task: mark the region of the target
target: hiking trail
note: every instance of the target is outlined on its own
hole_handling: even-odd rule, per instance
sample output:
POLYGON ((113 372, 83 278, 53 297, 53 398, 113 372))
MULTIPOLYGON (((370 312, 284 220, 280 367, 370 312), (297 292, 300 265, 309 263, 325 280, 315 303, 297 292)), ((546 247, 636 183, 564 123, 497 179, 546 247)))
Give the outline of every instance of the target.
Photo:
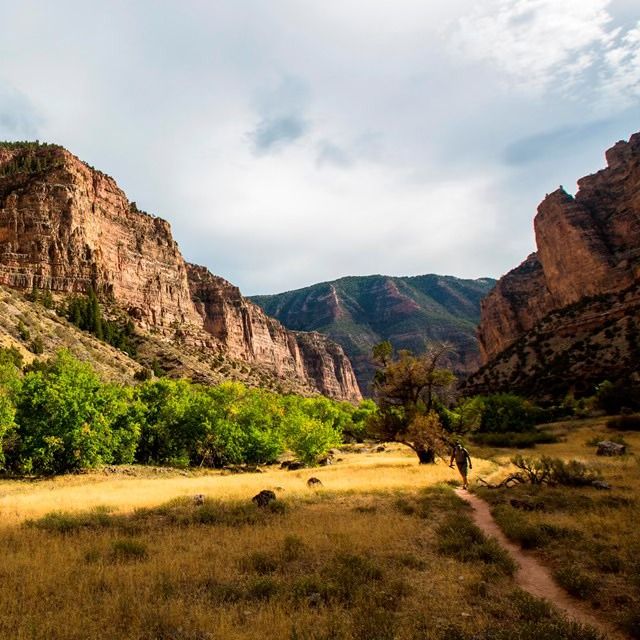
POLYGON ((570 618, 581 623, 590 625, 599 631, 608 639, 623 640, 626 636, 607 623, 595 617, 583 603, 571 596, 555 582, 548 569, 544 566, 531 554, 522 550, 519 546, 508 540, 494 519, 490 511, 489 504, 475 495, 463 489, 456 489, 455 493, 472 506, 473 510, 472 516, 475 523, 486 535, 496 538, 502 547, 507 550, 518 565, 518 569, 515 575, 515 581, 522 589, 537 597, 545 599, 561 610, 570 618))

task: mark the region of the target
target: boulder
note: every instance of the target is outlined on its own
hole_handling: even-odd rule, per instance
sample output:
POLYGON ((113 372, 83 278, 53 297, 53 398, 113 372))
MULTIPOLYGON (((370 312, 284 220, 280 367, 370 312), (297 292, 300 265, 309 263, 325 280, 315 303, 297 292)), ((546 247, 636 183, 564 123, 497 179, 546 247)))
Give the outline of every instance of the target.
POLYGON ((626 453, 626 446, 608 440, 597 442, 597 455, 602 456, 615 456, 622 455, 626 453))
POLYGON ((253 503, 254 501, 258 507, 263 508, 267 506, 271 502, 276 500, 276 495, 273 491, 269 490, 262 490, 256 495, 252 498, 253 503))

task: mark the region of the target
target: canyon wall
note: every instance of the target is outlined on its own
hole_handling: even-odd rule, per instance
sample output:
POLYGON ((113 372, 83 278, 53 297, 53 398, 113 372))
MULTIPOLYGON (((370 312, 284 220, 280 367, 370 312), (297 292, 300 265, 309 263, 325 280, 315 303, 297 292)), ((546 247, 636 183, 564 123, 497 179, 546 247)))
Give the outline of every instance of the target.
POLYGON ((139 211, 110 177, 90 167, 61 147, 53 145, 0 144, 0 283, 15 288, 29 290, 33 287, 71 294, 94 288, 103 299, 110 301, 129 314, 141 331, 164 336, 169 341, 179 331, 181 339, 204 350, 268 370, 285 383, 289 378, 297 387, 323 393, 339 399, 357 400, 361 397, 349 361, 337 346, 321 338, 302 337, 289 331, 241 296, 237 288, 199 267, 188 265, 183 258, 166 221, 139 211))
POLYGON ((301 377, 312 381, 327 395, 354 401, 361 399, 360 391, 351 365, 342 348, 324 336, 314 332, 299 332, 287 330, 276 320, 266 315, 260 307, 242 296, 239 289, 220 277, 210 273, 205 267, 188 264, 189 283, 195 306, 203 320, 205 330, 220 341, 228 354, 241 361, 266 365, 280 377, 301 377))
MULTIPOLYGON (((612 327, 617 326, 622 331, 637 314, 637 289, 640 273, 640 134, 636 133, 627 142, 621 141, 606 152, 607 168, 578 181, 578 192, 574 198, 561 188, 546 196, 538 208, 534 223, 537 251, 501 279, 482 303, 478 334, 484 366, 468 383, 470 388, 479 383, 487 390, 501 378, 501 388, 511 387, 526 374, 516 372, 516 363, 523 359, 507 357, 507 353, 515 353, 529 347, 527 371, 535 369, 539 376, 546 365, 563 354, 570 360, 569 351, 577 344, 581 349, 585 342, 600 352, 600 361, 608 361, 606 338, 603 342, 595 337, 608 327, 610 346, 626 376, 634 370, 628 355, 635 350, 635 338, 618 343, 612 337, 612 327), (534 344, 541 344, 545 345, 542 353, 533 358, 534 344), (560 342, 554 335, 565 336, 560 342)), ((580 374, 590 380, 602 379, 605 372, 598 369, 598 362, 594 363, 580 374)), ((607 376, 616 375, 615 361, 606 366, 607 376)), ((571 378, 573 369, 566 369, 567 380, 571 378)))

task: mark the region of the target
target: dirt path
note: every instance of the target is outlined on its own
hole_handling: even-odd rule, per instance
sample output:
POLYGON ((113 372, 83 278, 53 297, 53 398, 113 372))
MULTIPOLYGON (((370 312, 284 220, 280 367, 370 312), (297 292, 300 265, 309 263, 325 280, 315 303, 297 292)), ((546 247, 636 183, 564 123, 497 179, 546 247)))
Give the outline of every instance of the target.
POLYGON ((604 634, 605 638, 622 640, 627 638, 612 627, 592 615, 583 603, 575 599, 555 583, 549 571, 532 555, 524 551, 517 545, 508 540, 493 518, 488 503, 474 495, 462 489, 457 489, 455 493, 473 507, 473 518, 475 523, 485 534, 495 537, 502 546, 507 549, 519 566, 515 579, 520 587, 533 595, 547 600, 566 613, 568 617, 585 624, 589 624, 604 634))

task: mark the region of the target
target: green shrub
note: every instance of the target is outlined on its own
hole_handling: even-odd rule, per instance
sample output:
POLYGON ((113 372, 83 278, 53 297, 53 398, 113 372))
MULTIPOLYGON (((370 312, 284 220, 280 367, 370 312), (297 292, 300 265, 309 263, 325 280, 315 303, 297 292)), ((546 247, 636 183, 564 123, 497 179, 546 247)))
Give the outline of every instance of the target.
POLYGON ((522 432, 488 433, 477 433, 472 436, 474 444, 496 447, 515 448, 521 449, 526 448, 532 448, 539 444, 546 444, 558 442, 558 438, 554 435, 545 431, 532 430, 534 431, 522 432))
POLYGON ((249 582, 247 589, 247 598, 255 600, 268 600, 277 595, 280 590, 280 584, 272 578, 266 577, 260 577, 249 582))
POLYGON ((353 602, 360 592, 371 585, 371 583, 381 581, 383 577, 383 573, 379 565, 369 558, 355 554, 337 554, 322 571, 331 595, 344 603, 353 602))
POLYGON ((126 389, 102 383, 88 364, 81 363, 66 352, 60 352, 56 357, 43 362, 35 362, 28 368, 16 397, 16 442, 6 461, 8 467, 13 470, 41 474, 62 473, 113 462, 128 463, 132 461, 139 434, 139 425, 129 402, 130 396, 126 389))
POLYGON ((551 467, 551 477, 554 482, 566 486, 578 487, 591 485, 594 481, 600 479, 600 475, 584 463, 577 460, 571 460, 553 459, 550 461, 551 467))
POLYGON ((112 541, 111 546, 111 555, 112 559, 117 561, 138 560, 142 560, 146 558, 148 553, 146 545, 139 541, 127 538, 112 541))
POLYGON ((516 571, 516 564, 505 549, 493 538, 487 538, 477 526, 466 516, 459 515, 457 516, 449 516, 436 530, 438 541, 438 550, 441 554, 452 557, 462 562, 481 562, 495 566, 502 572, 510 576, 516 571))
POLYGON ((282 546, 282 556, 285 562, 292 562, 298 560, 303 556, 305 549, 305 545, 302 539, 296 536, 290 535, 284 538, 282 546))
POLYGON ((554 575, 559 584, 567 590, 572 595, 581 599, 587 599, 596 595, 598 591, 598 578, 584 573, 579 568, 574 565, 567 565, 555 571, 554 575))
MULTIPOLYGON (((342 443, 342 433, 357 431, 370 409, 328 399, 280 395, 259 389, 250 389, 240 383, 226 382, 214 387, 204 387, 184 380, 148 379, 133 387, 123 387, 102 382, 88 364, 80 362, 64 351, 49 359, 33 361, 20 376, 21 357, 17 350, 0 350, 0 468, 23 474, 51 474, 71 472, 104 464, 126 464, 135 461, 145 464, 218 467, 240 463, 261 464, 272 463, 286 450, 292 450, 308 464, 312 464, 331 447, 342 443)), ((274 503, 270 510, 282 512, 286 507, 281 503, 274 503)))
POLYGON ((75 532, 84 529, 107 528, 113 526, 114 520, 110 514, 111 508, 102 506, 104 507, 97 507, 87 512, 74 513, 70 512, 52 512, 43 516, 39 519, 26 521, 26 525, 38 528, 49 532, 66 534, 75 532))
POLYGON ((44 344, 43 340, 39 335, 31 341, 28 347, 30 351, 36 355, 40 355, 44 353, 44 344))
POLYGON ((536 408, 528 401, 514 394, 503 393, 481 397, 482 413, 479 428, 479 432, 492 433, 521 432, 529 431, 534 425, 536 420, 536 408))
POLYGON ((606 425, 609 429, 613 429, 621 431, 640 431, 640 414, 632 414, 630 415, 623 415, 607 420, 606 425))
POLYGON ((250 554, 242 558, 239 563, 242 570, 246 572, 253 572, 262 575, 267 575, 275 572, 278 568, 278 561, 266 553, 257 551, 250 554))

